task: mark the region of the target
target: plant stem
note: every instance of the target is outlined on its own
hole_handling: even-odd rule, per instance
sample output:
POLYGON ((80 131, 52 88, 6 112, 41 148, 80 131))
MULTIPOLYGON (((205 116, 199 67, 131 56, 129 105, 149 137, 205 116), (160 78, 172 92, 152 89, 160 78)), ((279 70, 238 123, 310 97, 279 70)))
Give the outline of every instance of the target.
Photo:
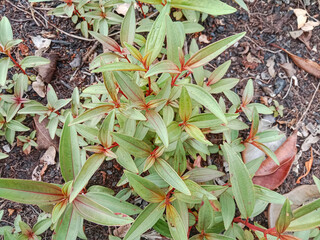
POLYGON ((142 7, 142 3, 139 1, 137 1, 142 13, 144 18, 146 18, 146 16, 144 12, 142 7))
POLYGON ((21 65, 13 58, 10 52, 7 53, 7 54, 12 61, 13 61, 17 68, 18 67, 23 73, 23 74, 27 75, 27 74, 24 69, 22 69, 21 65))

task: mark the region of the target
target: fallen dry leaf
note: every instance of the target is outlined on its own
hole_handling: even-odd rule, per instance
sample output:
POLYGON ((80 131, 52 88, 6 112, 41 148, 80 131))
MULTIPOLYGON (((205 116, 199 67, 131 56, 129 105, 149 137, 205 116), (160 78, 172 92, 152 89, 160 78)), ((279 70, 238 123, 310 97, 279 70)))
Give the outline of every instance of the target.
POLYGON ((56 164, 55 159, 56 154, 56 150, 54 146, 50 146, 44 154, 40 159, 40 162, 41 164, 52 165, 56 164))
MULTIPOLYGON (((294 188, 293 190, 283 196, 287 198, 292 202, 291 206, 292 210, 294 210, 301 206, 319 198, 320 196, 318 189, 316 185, 304 185, 294 188)), ((272 203, 269 207, 268 212, 268 224, 269 228, 271 228, 275 227, 275 224, 280 212, 281 208, 282 208, 282 204, 276 204, 272 203)))
POLYGON ((199 37, 199 42, 202 43, 210 43, 210 42, 205 34, 201 34, 199 37))
POLYGON ((317 143, 320 139, 320 137, 311 135, 310 136, 306 138, 306 139, 303 143, 301 147, 302 152, 303 151, 306 151, 310 149, 312 144, 317 143))
POLYGON ((276 76, 276 72, 274 68, 275 64, 275 55, 272 56, 267 60, 266 65, 268 67, 268 71, 271 77, 274 78, 276 76))
POLYGON ((292 63, 283 63, 285 64, 280 64, 280 68, 281 66, 285 71, 288 77, 290 78, 294 76, 295 76, 296 72, 295 68, 294 68, 292 63))
POLYGON ((48 119, 44 119, 40 124, 39 120, 39 116, 37 114, 34 118, 34 122, 36 127, 37 135, 37 142, 38 146, 37 148, 41 150, 42 149, 47 149, 51 146, 54 146, 57 151, 59 151, 59 141, 56 135, 54 139, 51 139, 48 129, 47 130, 46 126, 48 122, 48 119))
POLYGON ((298 9, 293 9, 294 12, 297 18, 298 28, 298 29, 302 28, 307 21, 307 12, 306 10, 297 8, 298 9))
POLYGON ((57 60, 59 59, 59 55, 55 53, 46 54, 46 53, 41 56, 44 57, 50 60, 50 62, 49 64, 41 65, 38 67, 37 66, 37 70, 43 82, 48 83, 50 83, 52 79, 57 66, 57 60))
POLYGON ((32 83, 32 87, 35 92, 41 97, 44 98, 46 95, 46 89, 45 85, 42 81, 40 77, 36 77, 36 81, 32 83))
POLYGON ((310 21, 309 21, 305 23, 301 29, 306 32, 308 31, 312 31, 314 28, 315 27, 319 26, 320 24, 320 22, 310 21))
POLYGON ((123 238, 126 234, 130 228, 131 226, 131 224, 127 224, 116 228, 113 232, 113 235, 120 238, 123 238))
POLYGON ((31 145, 30 145, 25 149, 24 148, 23 152, 25 155, 29 155, 31 151, 31 145))
POLYGON ((311 156, 309 161, 305 162, 306 172, 306 173, 299 177, 296 182, 297 183, 299 184, 301 179, 308 175, 311 169, 313 161, 313 152, 311 147, 311 156))
POLYGON ((18 45, 18 47, 20 50, 22 55, 26 56, 27 54, 28 56, 29 50, 29 49, 25 44, 21 43, 18 45))
POLYGON ((295 131, 278 149, 274 152, 277 157, 279 161, 280 165, 278 165, 269 157, 263 161, 260 167, 253 178, 253 183, 270 189, 272 190, 276 188, 281 185, 286 178, 290 170, 292 164, 295 158, 296 152, 297 131, 295 131))
POLYGON ((50 44, 51 44, 51 40, 49 39, 44 38, 38 35, 39 36, 34 37, 32 36, 31 38, 34 44, 37 49, 45 49, 49 48, 50 44))
POLYGON ((9 207, 8 212, 9 216, 10 216, 14 213, 15 209, 10 209, 9 207))
POLYGON ((293 31, 289 32, 290 36, 295 39, 296 39, 302 35, 303 33, 303 31, 301 30, 296 30, 298 31, 293 31))
POLYGON ((288 51, 282 48, 275 44, 269 44, 271 45, 284 51, 285 51, 297 66, 302 69, 309 73, 318 78, 320 78, 320 65, 317 63, 311 60, 302 58, 296 55, 295 55, 288 51))
POLYGON ((130 6, 130 3, 125 3, 121 4, 117 5, 117 6, 115 10, 118 14, 126 15, 127 12, 130 6))
POLYGON ((312 49, 310 45, 310 40, 312 35, 312 31, 308 31, 310 32, 304 32, 300 37, 299 35, 298 39, 305 44, 307 48, 311 51, 312 49))

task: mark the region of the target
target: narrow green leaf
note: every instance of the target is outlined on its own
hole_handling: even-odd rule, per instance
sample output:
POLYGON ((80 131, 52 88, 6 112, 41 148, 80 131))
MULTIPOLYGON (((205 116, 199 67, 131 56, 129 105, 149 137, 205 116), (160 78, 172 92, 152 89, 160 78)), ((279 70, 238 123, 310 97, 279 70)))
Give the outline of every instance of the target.
POLYGON ((277 232, 280 234, 286 231, 286 230, 293 218, 293 216, 291 208, 289 199, 286 199, 286 200, 283 205, 280 212, 275 225, 277 232))
POLYGON ((293 220, 290 224, 288 228, 285 230, 290 231, 303 231, 315 228, 320 226, 320 209, 317 209, 305 215, 293 220))
POLYGON ((7 125, 7 127, 11 129, 11 130, 18 131, 26 131, 31 130, 29 129, 31 128, 27 127, 18 121, 14 120, 11 120, 7 125))
POLYGON ((220 106, 217 102, 213 97, 213 96, 206 91, 201 87, 193 84, 186 84, 183 86, 185 86, 189 93, 190 97, 200 104, 204 106, 210 111, 217 117, 223 121, 225 123, 227 123, 227 120, 220 106))
POLYGON ((108 115, 103 122, 99 131, 99 139, 102 145, 107 148, 111 146, 113 142, 112 141, 111 132, 113 132, 114 125, 115 119, 115 110, 112 110, 108 115))
POLYGON ((13 39, 13 34, 11 26, 9 21, 7 17, 5 16, 3 16, 0 22, 0 30, 2 34, 0 36, 0 44, 4 47, 7 43, 9 41, 13 39))
POLYGON ((254 92, 253 82, 250 78, 247 83, 244 91, 242 97, 242 104, 245 106, 251 102, 253 98, 254 92))
POLYGON ((227 79, 222 79, 216 83, 212 85, 211 86, 210 94, 211 93, 215 94, 220 93, 229 90, 238 84, 239 80, 240 79, 232 78, 225 78, 227 79))
POLYGON ((152 203, 147 206, 140 214, 134 222, 123 240, 134 240, 140 237, 143 233, 149 229, 157 222, 159 218, 161 218, 163 214, 165 209, 164 205, 164 201, 159 203, 152 203))
POLYGON ((168 147, 169 145, 169 141, 167 128, 161 116, 156 111, 152 110, 147 110, 146 113, 147 122, 154 128, 158 136, 159 136, 163 143, 165 147, 168 147))
POLYGON ((125 170, 124 172, 128 179, 131 186, 133 187, 134 191, 138 193, 140 197, 149 202, 156 203, 161 202, 165 199, 166 195, 163 190, 162 190, 156 185, 150 181, 133 173, 129 172, 125 170))
POLYGON ((166 30, 166 23, 165 19, 166 15, 168 15, 170 11, 170 4, 166 4, 161 11, 157 18, 154 22, 150 31, 147 37, 147 39, 145 47, 145 53, 149 55, 147 63, 148 66, 150 66, 152 62, 156 59, 161 51, 165 36, 166 30))
POLYGON ((121 49, 119 45, 116 41, 109 37, 103 35, 99 33, 93 31, 89 31, 90 34, 101 43, 109 50, 115 52, 120 52, 121 54, 121 49))
POLYGON ((191 124, 186 124, 185 127, 185 131, 193 138, 203 143, 208 145, 212 145, 212 143, 206 139, 205 135, 202 132, 199 128, 191 124))
POLYGON ((211 44, 204 48, 203 48, 193 55, 190 58, 186 63, 186 67, 193 69, 204 65, 216 57, 239 40, 246 34, 243 32, 221 40, 211 44))
POLYGON ((205 230, 210 228, 210 227, 214 222, 214 214, 213 209, 207 197, 204 196, 203 203, 201 207, 200 207, 198 219, 198 229, 201 231, 205 231, 205 230))
POLYGON ((43 182, 33 181, 29 180, 15 179, 8 179, 0 178, 0 197, 13 201, 21 203, 30 204, 54 204, 58 202, 63 199, 63 194, 62 196, 61 188, 55 185, 43 182))
POLYGON ((73 120, 69 125, 72 125, 91 120, 96 117, 109 112, 113 109, 114 109, 114 104, 108 103, 106 103, 100 106, 96 107, 95 107, 86 111, 73 120))
POLYGON ((44 232, 51 226, 52 222, 53 221, 49 218, 48 218, 41 220, 35 224, 33 228, 32 227, 32 231, 33 231, 35 235, 40 235, 44 232))
POLYGON ((249 12, 249 10, 247 6, 243 0, 235 0, 236 3, 241 7, 248 12, 249 12))
POLYGON ((69 124, 73 119, 70 113, 66 118, 61 135, 59 147, 59 153, 60 151, 59 157, 61 172, 64 179, 67 182, 75 179, 81 168, 80 151, 78 140, 77 133, 75 126, 69 126, 69 124))
POLYGON ((180 215, 176 209, 170 204, 166 206, 166 217, 171 235, 174 240, 183 240, 188 239, 186 229, 185 229, 183 221, 180 215))
POLYGON ((180 72, 179 68, 176 64, 169 60, 163 60, 150 67, 150 68, 147 73, 146 72, 145 78, 161 73, 168 73, 179 74, 180 72))
POLYGON ((117 155, 116 161, 122 166, 126 169, 130 171, 135 173, 139 173, 138 169, 134 161, 131 156, 124 148, 120 147, 119 146, 116 152, 116 157, 117 155))
POLYGON ((23 69, 28 68, 33 68, 42 65, 49 64, 50 62, 51 61, 47 59, 42 57, 34 56, 26 56, 20 63, 20 64, 23 69))
POLYGON ((224 226, 226 230, 230 227, 235 215, 236 208, 235 203, 233 198, 228 192, 224 192, 220 197, 221 211, 223 219, 224 226))
POLYGON ((195 0, 191 1, 181 0, 172 0, 171 3, 172 7, 176 8, 187 9, 203 12, 214 16, 230 14, 236 11, 236 9, 224 3, 219 0, 195 0))
POLYGON ((88 198, 105 207, 109 209, 113 212, 118 213, 120 212, 129 215, 139 214, 142 210, 137 206, 131 204, 125 201, 106 193, 102 192, 89 192, 84 195, 88 198))
POLYGON ((183 87, 181 93, 179 103, 179 113, 180 117, 184 123, 185 122, 188 121, 191 116, 192 112, 192 104, 191 99, 188 93, 188 92, 185 87, 183 87))
POLYGON ((179 55, 179 51, 177 51, 178 48, 182 49, 184 42, 185 36, 183 24, 180 22, 174 22, 172 21, 170 16, 168 14, 166 17, 166 28, 167 37, 166 35, 167 45, 167 59, 171 61, 180 67, 179 55))
POLYGON ((124 18, 121 26, 120 35, 120 40, 123 47, 125 47, 124 43, 128 43, 128 44, 132 45, 134 40, 136 27, 136 21, 135 14, 134 3, 132 2, 124 18))
POLYGON ((93 154, 93 155, 89 157, 81 169, 79 173, 76 177, 73 184, 73 188, 69 198, 69 202, 71 203, 78 195, 87 184, 90 179, 100 166, 106 158, 104 154, 93 154))
POLYGON ((221 177, 225 175, 224 173, 210 168, 208 167, 204 167, 206 168, 195 168, 187 172, 184 176, 191 180, 195 181, 196 182, 205 182, 213 180, 213 179, 221 177))
POLYGON ((110 63, 102 66, 92 71, 92 72, 96 73, 97 72, 114 71, 142 71, 146 72, 147 70, 143 68, 138 65, 126 62, 117 62, 113 63, 110 63))
POLYGON ((3 86, 5 85, 7 77, 7 74, 10 62, 10 58, 3 58, 1 59, 0 60, 0 85, 3 86))
POLYGON ((53 240, 76 240, 78 232, 81 226, 81 218, 77 212, 71 204, 68 204, 68 205, 64 214, 61 218, 56 227, 55 232, 53 235, 53 240))
POLYGON ((211 85, 216 83, 220 80, 221 80, 224 75, 225 75, 231 64, 231 60, 228 60, 215 69, 211 74, 208 79, 207 84, 207 85, 211 85))
POLYGON ((124 43, 125 47, 127 48, 131 55, 139 61, 141 62, 143 61, 143 57, 139 51, 138 49, 137 49, 132 45, 125 42, 124 43))
POLYGON ((118 133, 112 133, 112 135, 117 143, 130 154, 135 156, 138 157, 147 157, 151 154, 152 150, 151 146, 141 140, 138 139, 130 136, 118 133))
POLYGON ((93 222, 101 225, 110 226, 116 226, 125 225, 130 223, 134 221, 133 220, 132 218, 124 214, 118 213, 114 213, 107 208, 99 204, 93 200, 89 198, 84 195, 80 195, 73 201, 73 205, 77 212, 85 219, 91 222, 93 222))
POLYGON ((225 143, 221 146, 223 153, 229 164, 230 172, 230 178, 232 186, 232 190, 238 207, 240 211, 243 218, 250 217, 253 211, 255 204, 255 197, 253 184, 248 171, 239 154, 235 152, 229 144, 225 143))
POLYGON ((156 171, 159 175, 165 181, 170 185, 179 191, 187 195, 191 195, 191 194, 187 186, 181 178, 173 168, 164 160, 160 158, 158 158, 153 165, 156 171))

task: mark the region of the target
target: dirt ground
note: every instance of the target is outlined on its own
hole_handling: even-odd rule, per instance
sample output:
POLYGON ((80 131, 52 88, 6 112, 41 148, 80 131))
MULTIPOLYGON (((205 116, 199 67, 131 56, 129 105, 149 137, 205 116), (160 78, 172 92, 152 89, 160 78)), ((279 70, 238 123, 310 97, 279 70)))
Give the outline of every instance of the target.
MULTIPOLYGON (((229 58, 233 61, 226 77, 240 78, 240 83, 235 87, 235 91, 241 94, 248 79, 253 79, 255 86, 255 101, 260 103, 261 97, 268 100, 277 100, 284 108, 284 117, 276 117, 276 125, 289 136, 300 119, 304 126, 311 124, 315 126, 320 125, 320 94, 315 92, 319 80, 295 66, 299 86, 290 85, 290 80, 279 65, 285 62, 291 62, 285 53, 270 45, 272 42, 301 57, 320 62, 320 27, 316 27, 313 31, 309 43, 311 50, 307 48, 306 44, 290 36, 289 32, 297 29, 296 17, 290 9, 305 8, 311 16, 319 20, 319 7, 317 0, 311 0, 311 5, 305 7, 302 0, 255 0, 254 3, 249 4, 250 14, 243 10, 227 16, 209 17, 204 23, 205 30, 201 33, 194 34, 187 37, 188 43, 194 38, 198 39, 201 34, 205 34, 211 43, 215 41, 239 32, 246 31, 247 35, 241 40, 237 48, 231 48, 210 63, 214 69, 229 58), (268 73, 267 60, 274 57, 276 76, 272 78, 268 73), (308 106, 314 94, 316 94, 310 106, 308 106)), ((0 15, 8 17, 12 25, 15 38, 24 39, 23 43, 28 49, 27 54, 33 55, 35 50, 30 37, 40 35, 53 40, 49 52, 59 53, 58 67, 51 83, 60 98, 69 98, 74 87, 82 88, 95 82, 98 75, 91 74, 88 68, 88 61, 83 66, 76 74, 69 64, 77 55, 84 56, 93 46, 95 42, 83 41, 59 32, 53 25, 46 24, 47 20, 66 32, 81 36, 69 19, 46 16, 47 9, 56 5, 51 3, 39 4, 34 8, 37 12, 35 13, 36 21, 32 17, 29 3, 25 0, 0 0, 0 15)), ((31 179, 33 169, 39 165, 39 159, 45 152, 33 149, 29 155, 23 154, 21 148, 14 145, 11 150, 9 158, 0 160, 0 177, 9 178, 31 179)), ((3 219, 12 223, 18 214, 22 215, 22 220, 33 226, 36 221, 37 215, 40 211, 37 207, 14 203, 0 199, 0 209, 14 209, 13 213, 5 212, 3 219)), ((122 189, 114 186, 120 178, 122 172, 113 167, 114 163, 106 162, 101 167, 89 184, 102 184, 113 189, 117 192, 122 189)), ((276 190, 281 193, 286 193, 300 184, 295 183, 298 177, 305 172, 304 163, 310 159, 310 150, 302 153, 298 161, 298 174, 292 169, 286 181, 276 190)), ((86 222, 85 231, 89 240, 98 239, 106 239, 112 229, 86 222)), ((312 145, 314 152, 314 161, 310 174, 301 180, 301 184, 313 184, 312 175, 320 176, 320 141, 312 145)), ((55 183, 62 183, 62 178, 59 172, 58 165, 49 166, 43 177, 44 181, 55 183)), ((298 140, 298 152, 306 138, 301 131, 298 140)), ((32 89, 27 93, 30 98, 37 98, 36 93, 32 89)), ((15 48, 15 58, 22 56, 21 49, 15 48)), ((27 125, 34 130, 33 120, 28 118, 27 125)), ((2 139, 0 145, 1 151, 8 143, 2 139)), ((266 225, 266 221, 261 216, 257 219, 261 224, 266 225)), ((110 34, 119 31, 119 27, 112 27, 110 34)), ((98 54, 102 52, 100 45, 94 52, 98 54)), ((50 233, 47 233, 42 239, 50 239, 50 233)), ((0 221, 0 226, 8 225, 5 221, 0 221)), ((208 44, 198 42, 202 48, 208 44)), ((230 1, 226 1, 231 5, 237 6, 230 1)))

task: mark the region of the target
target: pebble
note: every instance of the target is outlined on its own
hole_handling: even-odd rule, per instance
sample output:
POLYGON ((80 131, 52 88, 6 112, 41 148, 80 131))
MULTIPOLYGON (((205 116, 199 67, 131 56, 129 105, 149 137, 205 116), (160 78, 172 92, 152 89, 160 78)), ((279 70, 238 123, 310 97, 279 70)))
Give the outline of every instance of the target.
POLYGON ((3 146, 3 150, 8 153, 12 150, 11 149, 9 145, 8 144, 3 146))
POLYGON ((106 171, 108 175, 112 175, 112 171, 108 170, 106 171))
POLYGON ((113 162, 112 161, 108 161, 107 164, 107 168, 112 168, 113 166, 113 162))
POLYGON ((77 54, 75 58, 74 58, 72 62, 69 63, 70 66, 74 69, 78 67, 80 67, 82 60, 82 58, 80 54, 77 54))
POLYGON ((278 94, 284 89, 286 85, 286 81, 284 79, 278 78, 277 79, 275 84, 276 88, 274 91, 274 93, 277 95, 278 94))
POLYGON ((219 33, 222 33, 225 29, 223 26, 219 26, 217 29, 218 34, 219 33))

